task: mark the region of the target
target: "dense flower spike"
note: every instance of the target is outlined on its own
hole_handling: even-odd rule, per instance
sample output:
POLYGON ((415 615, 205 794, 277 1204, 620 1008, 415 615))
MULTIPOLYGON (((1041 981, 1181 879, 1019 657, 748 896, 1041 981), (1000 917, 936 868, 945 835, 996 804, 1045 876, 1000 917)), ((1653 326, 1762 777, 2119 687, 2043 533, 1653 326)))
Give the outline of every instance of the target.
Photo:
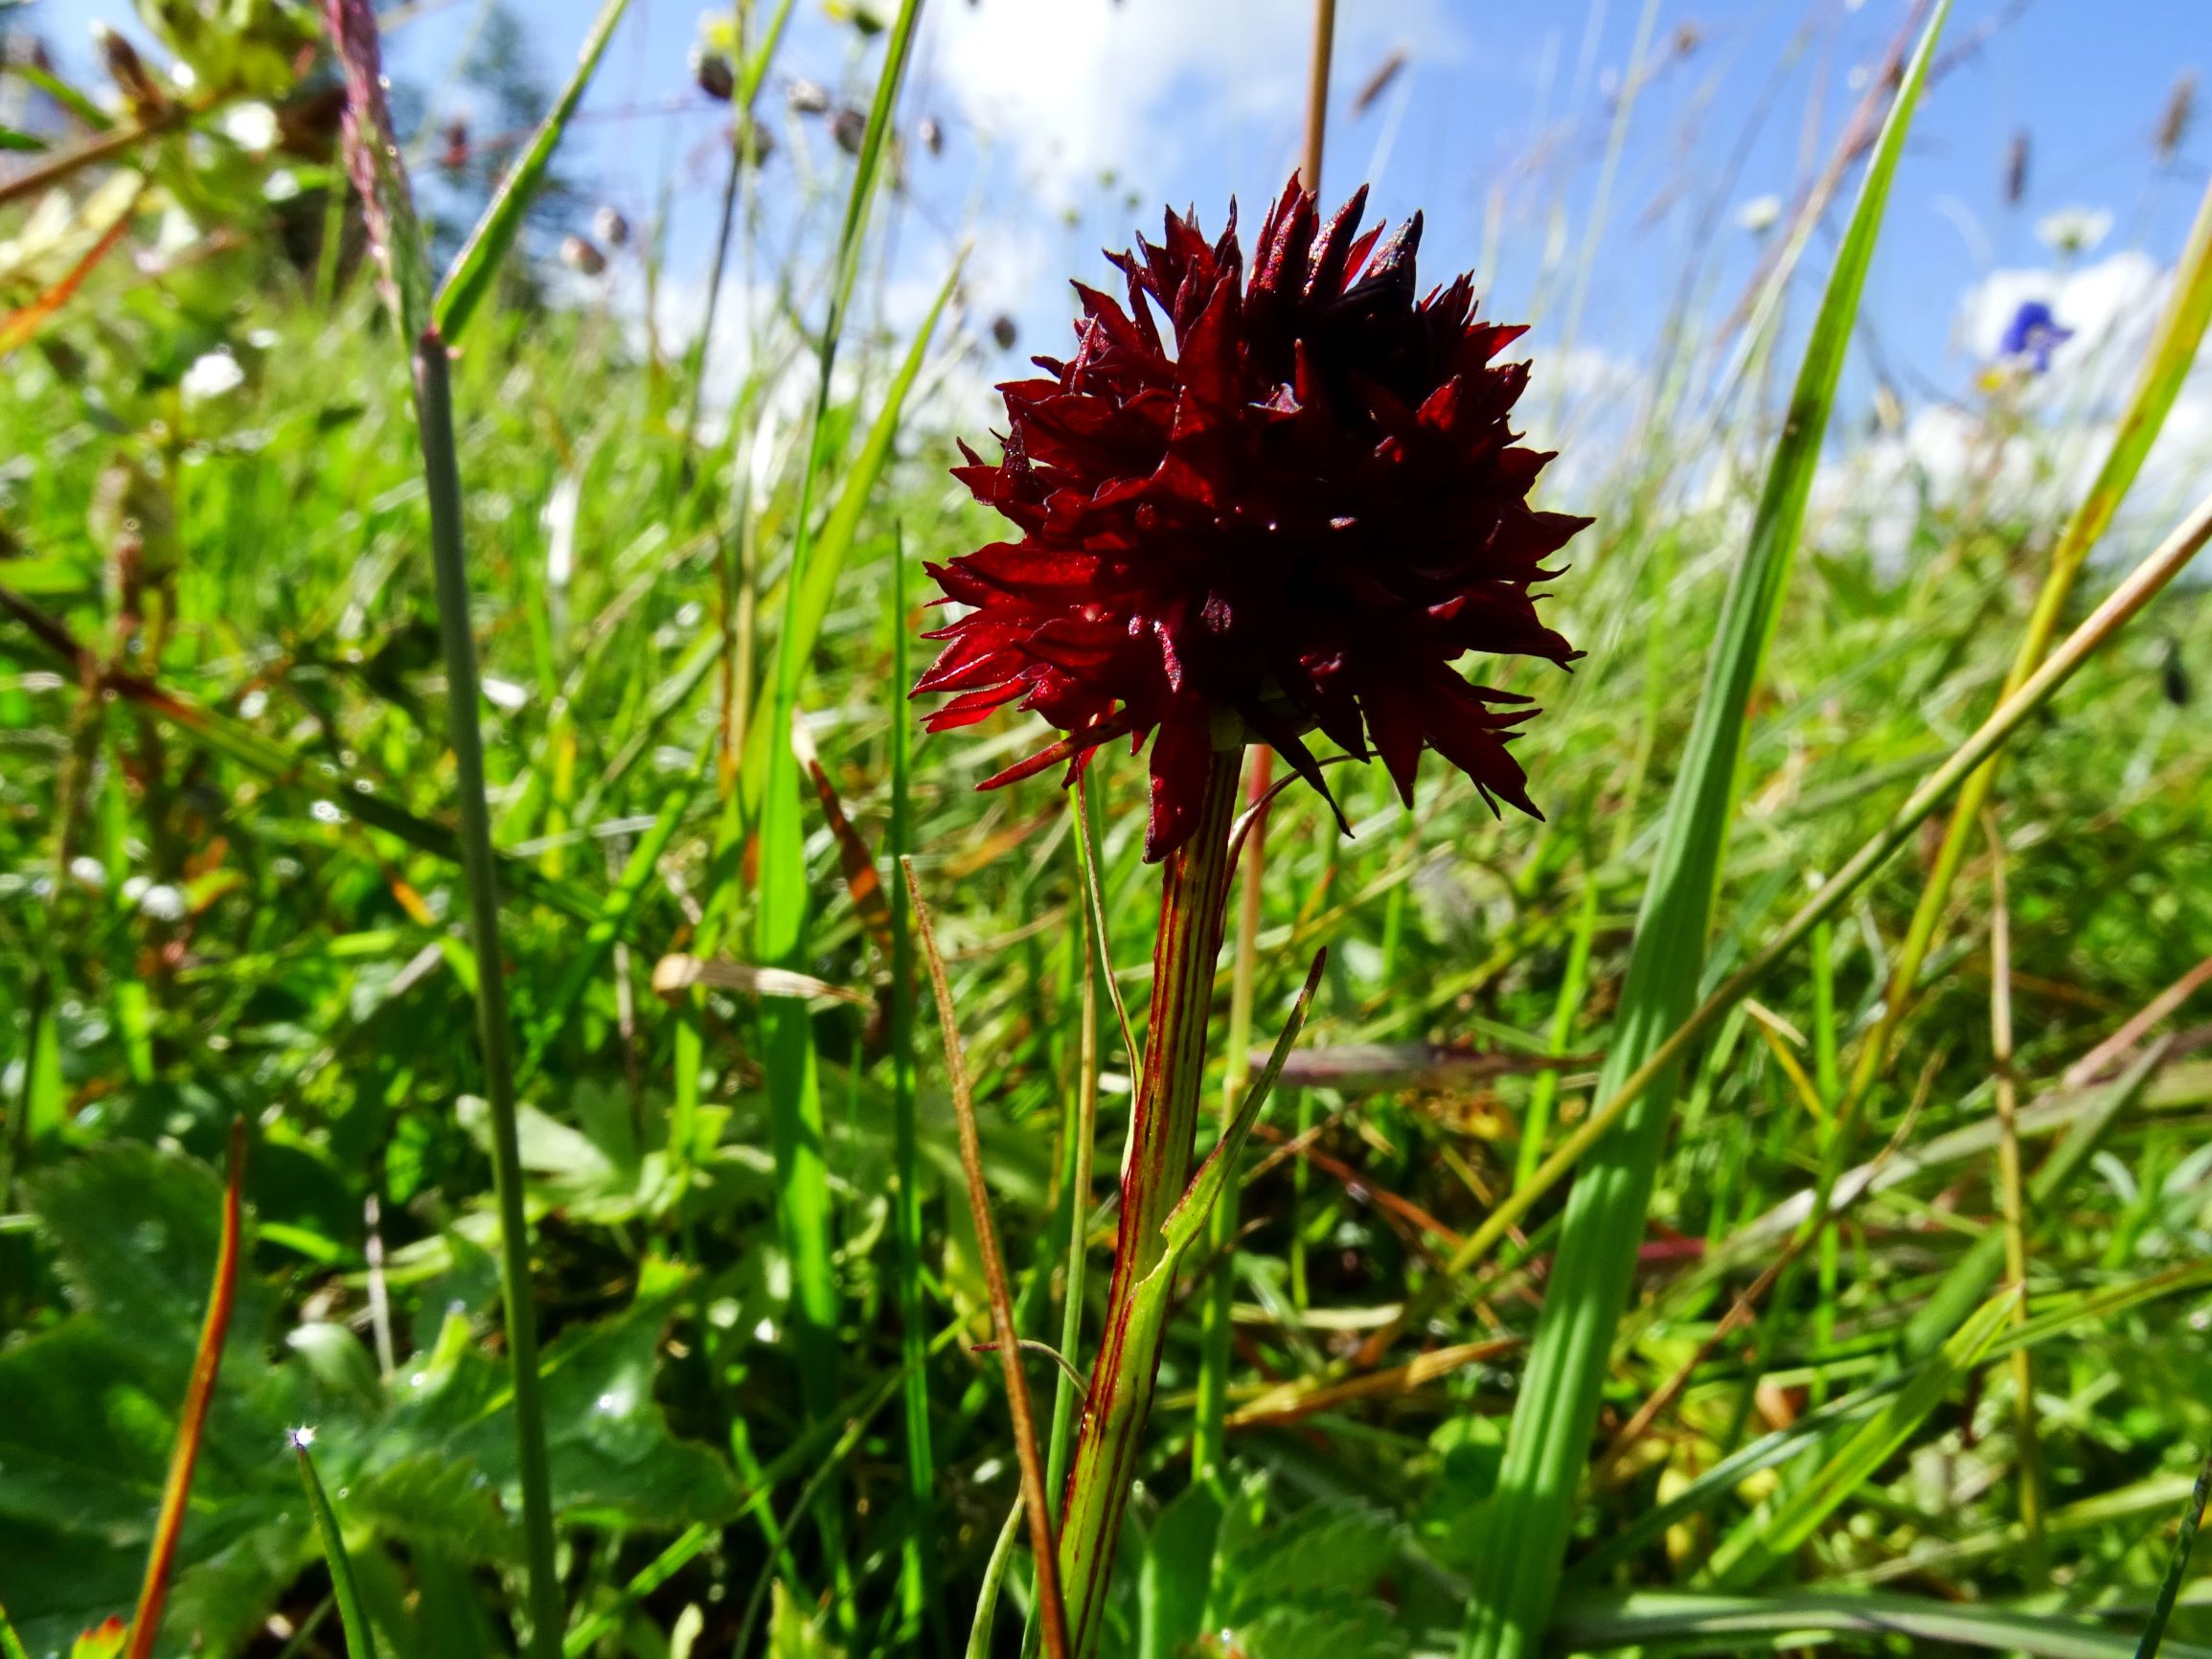
POLYGON ((1533 812, 1521 768, 1505 748, 1512 728, 1534 713, 1525 697, 1469 684, 1449 665, 1470 651, 1569 662, 1576 653, 1538 618, 1530 585, 1560 574, 1542 566, 1588 520, 1531 510, 1525 498, 1548 456, 1516 446, 1507 417, 1527 381, 1527 365, 1493 361, 1523 330, 1476 321, 1469 277, 1417 298, 1418 215, 1378 248, 1379 228, 1359 234, 1364 188, 1323 228, 1312 197, 1294 179, 1267 215, 1248 284, 1234 222, 1211 244, 1191 216, 1167 216, 1165 243, 1113 261, 1128 279, 1129 307, 1084 285, 1073 360, 1035 359, 1051 375, 1001 385, 1010 423, 997 466, 969 451, 955 474, 1022 534, 930 569, 948 602, 972 608, 931 636, 948 644, 915 691, 957 693, 929 716, 931 730, 966 725, 1018 698, 1068 737, 989 782, 987 788, 1069 759, 1071 775, 1103 741, 1154 733, 1147 857, 1157 860, 1191 834, 1212 747, 1249 733, 1327 791, 1300 734, 1316 727, 1352 755, 1379 754, 1408 804, 1425 746, 1469 774, 1485 795, 1533 812))

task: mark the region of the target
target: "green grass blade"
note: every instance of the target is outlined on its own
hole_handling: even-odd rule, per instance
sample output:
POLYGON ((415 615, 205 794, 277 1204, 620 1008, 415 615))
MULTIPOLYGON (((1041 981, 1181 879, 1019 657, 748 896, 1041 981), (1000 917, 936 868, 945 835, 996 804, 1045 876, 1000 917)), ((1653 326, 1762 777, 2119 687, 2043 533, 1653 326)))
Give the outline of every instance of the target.
MULTIPOLYGON (((2153 1610, 2135 1651, 2135 1659, 2157 1659, 2171 1614, 2186 1577, 2188 1562, 2212 1488, 2212 1456, 2208 1456, 2199 1472, 2181 1519, 2177 1538, 2153 1610)), ((2186 1649, 2175 1648, 2177 1655, 2186 1649)))
POLYGON ((518 1126, 512 1020, 509 1011, 479 710, 481 699, 464 540, 464 519, 445 346, 434 330, 419 341, 415 353, 418 420, 428 491, 440 627, 447 684, 447 735, 453 753, 469 942, 479 967, 474 996, 486 1098, 490 1117, 495 1194, 499 1212, 502 1300, 513 1387, 530 1604, 529 1653, 536 1659, 557 1656, 564 1621, 555 1554, 547 1439, 539 1375, 536 1312, 518 1126))
MULTIPOLYGON (((756 920, 757 959, 762 965, 802 970, 808 956, 809 896, 797 761, 789 739, 809 651, 800 648, 799 623, 812 559, 810 522, 824 459, 823 435, 838 345, 859 262, 860 244, 880 165, 893 106, 911 54, 921 0, 904 0, 890 37, 847 206, 821 344, 814 403, 798 491, 794 544, 770 703, 760 725, 766 759, 760 816, 760 890, 756 920)), ((763 1057, 767 1078, 779 1223, 792 1268, 791 1324, 805 1398, 810 1415, 832 1410, 835 1397, 838 1294, 832 1257, 832 1227, 816 1052, 808 1007, 793 1000, 776 999, 764 1005, 762 1020, 763 1057)), ((825 1546, 836 1573, 846 1571, 836 1502, 821 1511, 825 1546)))
POLYGON ((1986 1302, 1872 1419, 1859 1426, 1809 1480, 1793 1488, 1779 1502, 1749 1514, 1716 1553, 1708 1572, 1709 1580, 1724 1588, 1748 1589, 1791 1555, 1900 1448, 1985 1354, 1999 1330, 2012 1319, 2019 1291, 2010 1289, 1986 1302))
MULTIPOLYGON (((891 38, 845 216, 830 309, 822 337, 814 416, 798 493, 795 542, 770 705, 756 730, 764 765, 742 767, 741 775, 763 776, 757 958, 762 965, 800 970, 806 959, 809 899, 797 764, 789 735, 811 641, 802 639, 803 600, 815 560, 809 527, 822 466, 821 437, 841 330, 858 262, 859 243, 882 152, 884 130, 911 48, 920 0, 906 0, 891 38)), ((792 1265, 796 1337, 812 1405, 827 1410, 833 1395, 836 1293, 831 1261, 829 1207, 816 1063, 808 1010, 804 1004, 780 1000, 764 1005, 763 1022, 781 1219, 792 1265)), ((858 504, 849 518, 838 516, 849 541, 858 504)))
MULTIPOLYGON (((1958 1646, 2049 1659, 2127 1659, 2138 1650, 2128 1637, 2081 1622, 1964 1602, 1904 1595, 1791 1591, 1758 1597, 1640 1592, 1581 1599, 1562 1608, 1559 1628, 1563 1651, 1599 1652, 1622 1649, 1737 1653, 1810 1645, 1823 1636, 1860 1633, 1873 1640, 1904 1638, 1916 1648, 1958 1646)), ((2212 1659, 2212 1649, 2169 1645, 2166 1659, 2212 1659)))
POLYGON ((4 1607, 0 1607, 0 1659, 28 1659, 28 1654, 7 1615, 4 1607))
POLYGON ((456 343, 494 281, 500 263, 519 231, 530 205, 542 183, 553 155, 627 6, 628 0, 605 0, 582 50, 575 69, 555 103, 534 134, 529 147, 508 173, 440 285, 432 304, 432 324, 449 344, 456 343))
MULTIPOLYGON (((897 1259, 909 1496, 914 1509, 912 1529, 902 1544, 901 1604, 910 1638, 917 1621, 936 1619, 936 1561, 930 1519, 936 1488, 924 1349, 923 1226, 920 1157, 916 1118, 917 1058, 915 1045, 916 981, 909 895, 896 873, 912 851, 912 720, 903 706, 894 708, 890 721, 891 811, 888 837, 893 878, 889 882, 893 948, 890 1000, 890 1042, 893 1089, 894 1225, 897 1259)), ((911 682, 908 575, 902 533, 895 535, 893 550, 893 689, 901 694, 911 682)))
POLYGON ((290 1436, 302 1482, 306 1489, 328 1567, 350 1659, 376 1659, 377 1649, 371 1626, 362 1605, 350 1555, 345 1545, 338 1521, 311 1456, 312 1430, 299 1429, 290 1436))
POLYGON ((964 1651, 965 1659, 991 1659, 992 1634, 1002 1582, 1011 1559, 1023 1516, 1023 1504, 1018 1498, 1010 1507, 987 1562, 964 1651))
MULTIPOLYGON (((1597 1099, 1608 1097, 1694 1009, 1736 785, 1747 709, 1775 625, 1892 177, 1949 5, 1935 10, 1898 92, 1817 313, 1744 558, 1728 588, 1711 665, 1668 811, 1597 1099)), ((1649 1089, 1593 1152, 1573 1188, 1492 1509, 1487 1549, 1476 1570, 1462 1651, 1467 1659, 1525 1659, 1537 1650, 1548 1621, 1617 1321, 1624 1305, 1675 1089, 1671 1073, 1649 1089)))
MULTIPOLYGON (((1566 1055, 1575 1018, 1580 1011, 1587 983, 1588 968, 1598 916, 1599 882, 1594 872, 1585 872, 1584 892, 1577 913, 1566 964, 1550 1026, 1548 1052, 1555 1057, 1566 1055)), ((1541 1162, 1544 1143, 1558 1091, 1560 1074, 1554 1069, 1539 1073, 1532 1085, 1516 1163, 1515 1187, 1525 1187, 1541 1162)))
MULTIPOLYGON (((778 642, 775 672, 779 673, 787 643, 802 670, 810 657, 857 535, 866 504, 893 452, 907 399, 919 376, 935 331, 957 283, 962 261, 956 260, 885 393, 883 404, 849 467, 841 496, 824 519, 820 531, 805 541, 805 557, 778 642)), ((747 732, 738 785, 748 822, 757 819, 770 756, 772 720, 754 720, 747 732)), ((810 509, 810 491, 803 509, 810 509)))

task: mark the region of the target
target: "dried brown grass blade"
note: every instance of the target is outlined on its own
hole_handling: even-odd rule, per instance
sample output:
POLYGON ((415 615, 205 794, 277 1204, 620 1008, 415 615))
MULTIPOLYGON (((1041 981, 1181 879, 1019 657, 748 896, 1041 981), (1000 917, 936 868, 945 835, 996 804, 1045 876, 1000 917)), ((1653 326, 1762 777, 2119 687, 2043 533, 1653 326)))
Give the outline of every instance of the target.
POLYGON ((938 1011, 969 1196, 988 1288, 993 1325, 1021 1470, 1045 1650, 1049 1659, 1066 1659, 1069 1649, 1059 1572, 1059 1560, 1043 1470, 1004 1264, 982 1168, 979 1134, 951 996, 930 913, 909 857, 900 860, 938 1011))
POLYGON ((234 1120, 230 1139, 219 1243, 214 1282, 189 1381, 147 1567, 125 1652, 126 1659, 148 1659, 157 1635, 199 1449, 235 1302, 241 1225, 241 1195, 245 1152, 245 1125, 242 1118, 234 1120))

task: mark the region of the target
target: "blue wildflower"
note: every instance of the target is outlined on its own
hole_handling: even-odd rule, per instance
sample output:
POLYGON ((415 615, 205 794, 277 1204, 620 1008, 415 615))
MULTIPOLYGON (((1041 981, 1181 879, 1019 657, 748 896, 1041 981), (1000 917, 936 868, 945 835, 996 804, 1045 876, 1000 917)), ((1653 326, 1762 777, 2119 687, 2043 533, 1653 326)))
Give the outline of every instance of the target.
POLYGON ((2000 344, 2000 356, 2013 359, 2028 359, 2037 374, 2048 373, 2053 350, 2072 337, 2073 330, 2059 326, 2049 306, 2041 301, 2030 300, 2021 304, 2004 331, 2000 344))

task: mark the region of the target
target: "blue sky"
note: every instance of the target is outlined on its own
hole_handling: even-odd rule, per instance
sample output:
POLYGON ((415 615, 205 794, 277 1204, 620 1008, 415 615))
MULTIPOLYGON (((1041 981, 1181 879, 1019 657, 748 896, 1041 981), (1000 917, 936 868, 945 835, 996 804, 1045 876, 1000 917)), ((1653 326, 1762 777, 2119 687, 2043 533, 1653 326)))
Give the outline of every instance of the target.
MULTIPOLYGON (((1908 7, 1903 0, 1345 0, 1324 190, 1332 198, 1368 178, 1383 213, 1425 212, 1425 271, 1438 278, 1486 261, 1486 223, 1495 212, 1491 314, 1534 321, 1540 392, 1545 350, 1560 351, 1620 89, 1632 75, 1637 96, 1574 334, 1587 358, 1642 362, 1694 253, 1715 311, 1731 307, 1753 269, 1757 243, 1737 214, 1763 193, 1790 199, 1824 160, 1908 7), (1362 115, 1350 108, 1360 83, 1398 50, 1406 66, 1362 115)), ((1154 228, 1162 202, 1195 202, 1211 229, 1235 193, 1251 223, 1290 169, 1301 130, 1309 8, 1289 0, 931 0, 905 114, 945 124, 945 153, 912 158, 913 193, 900 227, 900 282, 930 289, 964 235, 977 239, 970 280, 978 317, 1004 310, 1020 323, 1020 349, 1059 352, 1067 338, 1065 276, 1101 277, 1100 246, 1126 246, 1134 222, 1154 228)), ((1865 341, 1908 402, 1966 394, 1978 363, 1961 322, 1972 290, 1996 271, 2051 273, 2034 226, 2054 210, 2088 206, 2113 220, 2097 259, 2137 248, 2169 264, 2207 177, 2212 124, 2201 118, 2172 164, 2155 166, 2153 136, 2178 71, 2212 68, 2212 11, 2201 0, 1957 0, 1946 42, 1962 56, 1929 95, 1902 171, 1865 305, 1865 341), (2009 145, 2024 130, 2031 148, 2025 202, 2008 209, 2001 191, 2009 145)), ((671 306, 693 306, 702 290, 718 184, 717 109, 692 91, 684 61, 700 18, 696 0, 634 0, 576 127, 567 164, 639 221, 672 180, 671 306)), ((819 0, 796 0, 792 32, 763 104, 784 133, 783 93, 797 75, 862 99, 875 60, 819 0)), ((394 73, 434 87, 467 38, 479 0, 445 0, 391 37, 394 73)), ((548 82, 559 81, 597 8, 588 0, 516 0, 548 82)), ((32 14, 79 63, 91 16, 136 26, 118 0, 42 0, 32 14)), ((837 159, 817 122, 801 138, 819 168, 837 159)), ((791 192, 789 147, 770 164, 767 191, 791 192)), ((1863 398, 1872 359, 1863 352, 1853 376, 1863 398)))

